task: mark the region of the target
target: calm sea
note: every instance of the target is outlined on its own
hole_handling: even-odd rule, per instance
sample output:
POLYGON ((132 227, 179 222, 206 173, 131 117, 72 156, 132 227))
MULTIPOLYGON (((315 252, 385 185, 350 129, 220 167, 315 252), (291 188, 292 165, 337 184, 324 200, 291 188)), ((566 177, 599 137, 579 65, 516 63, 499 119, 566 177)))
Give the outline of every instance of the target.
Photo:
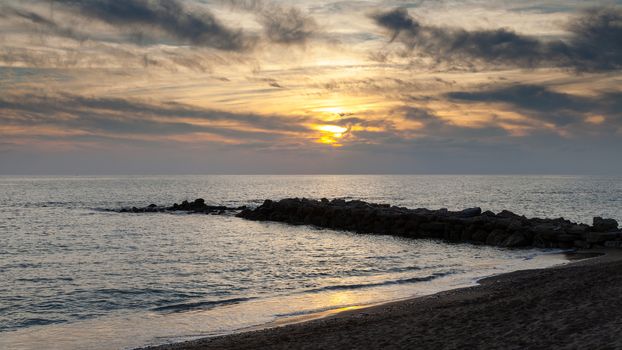
POLYGON ((106 212, 101 209, 178 202, 202 197, 212 204, 257 206, 265 199, 292 197, 359 199, 411 207, 460 209, 476 206, 495 211, 506 209, 529 216, 561 217, 590 224, 593 215, 622 219, 622 177, 530 176, 118 176, 112 177, 0 177, 0 349, 123 349, 228 333, 277 323, 302 320, 346 308, 409 297, 472 284, 477 278, 519 269, 543 267, 564 262, 559 252, 542 250, 508 250, 384 236, 359 235, 310 227, 247 221, 230 216, 171 214, 125 214, 106 212))

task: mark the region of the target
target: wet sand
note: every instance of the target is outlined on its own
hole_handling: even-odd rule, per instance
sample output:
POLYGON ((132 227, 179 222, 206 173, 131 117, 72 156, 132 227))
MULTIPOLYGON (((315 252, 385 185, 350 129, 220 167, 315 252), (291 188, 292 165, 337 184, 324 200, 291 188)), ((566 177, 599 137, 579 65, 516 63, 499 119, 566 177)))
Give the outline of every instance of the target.
MULTIPOLYGON (((149 348, 160 350, 237 349, 622 349, 622 253, 618 251, 605 251, 605 255, 577 261, 566 265, 547 269, 519 271, 481 280, 479 286, 448 291, 433 295, 340 313, 326 318, 274 328, 149 348)), ((575 259, 591 256, 578 254, 575 259)))

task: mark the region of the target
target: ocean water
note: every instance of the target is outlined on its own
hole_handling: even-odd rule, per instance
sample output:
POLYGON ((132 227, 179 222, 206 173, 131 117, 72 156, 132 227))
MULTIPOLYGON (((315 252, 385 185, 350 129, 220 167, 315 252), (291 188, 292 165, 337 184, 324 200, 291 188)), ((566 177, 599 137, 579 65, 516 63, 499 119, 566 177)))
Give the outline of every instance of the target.
POLYGON ((529 216, 562 217, 589 224, 593 215, 622 219, 622 177, 530 176, 263 176, 0 177, 0 349, 124 349, 222 334, 311 318, 345 309, 471 285, 477 278, 519 269, 544 267, 565 262, 557 250, 516 250, 351 233, 275 223, 250 222, 230 216, 171 214, 123 214, 103 211, 103 209, 171 203, 201 197, 213 204, 258 206, 263 200, 289 197, 348 198, 413 207, 460 209, 476 206, 495 211, 506 209, 529 216))

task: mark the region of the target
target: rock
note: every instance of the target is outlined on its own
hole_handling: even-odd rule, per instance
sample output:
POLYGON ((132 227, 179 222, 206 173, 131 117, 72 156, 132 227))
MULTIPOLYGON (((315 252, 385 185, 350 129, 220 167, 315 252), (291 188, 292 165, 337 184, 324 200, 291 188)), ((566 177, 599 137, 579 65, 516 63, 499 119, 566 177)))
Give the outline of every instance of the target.
MULTIPOLYGON (((145 213, 170 212, 171 211, 185 211, 193 213, 216 214, 224 214, 231 211, 242 211, 247 208, 245 206, 234 208, 223 206, 210 206, 205 204, 205 199, 199 198, 191 202, 185 200, 180 204, 175 203, 169 207, 159 206, 155 204, 151 204, 145 207, 137 208, 139 207, 133 207, 129 209, 125 208, 116 211, 122 212, 145 213)), ((253 215, 255 214, 248 211, 247 214, 253 215)))
POLYGON ((622 241, 605 241, 604 244, 605 247, 612 248, 622 248, 622 241))
POLYGON ((587 249, 591 248, 591 244, 585 241, 581 240, 575 240, 574 242, 574 246, 581 249, 587 249))
POLYGON ((573 242, 576 240, 577 236, 568 234, 560 234, 556 236, 556 240, 559 242, 573 242))
POLYGON ((533 227, 533 231, 537 234, 543 234, 555 237, 560 230, 560 226, 557 225, 553 223, 541 223, 539 224, 538 224, 533 227))
POLYGON ((510 235, 507 231, 499 229, 494 229, 488 236, 486 240, 486 243, 490 245, 498 246, 502 246, 505 240, 509 238, 511 236, 510 235))
POLYGON ((481 215, 482 211, 481 208, 477 207, 473 208, 468 208, 461 211, 457 213, 457 216, 463 218, 468 218, 475 217, 481 215))
POLYGON ((602 243, 606 241, 611 241, 616 240, 619 236, 620 235, 616 232, 590 232, 586 234, 586 241, 590 243, 602 243))
POLYGON ((507 227, 508 230, 514 232, 520 232, 524 231, 523 225, 522 221, 518 220, 511 220, 510 224, 507 227))
POLYGON ((586 233, 588 231, 589 227, 588 225, 580 224, 576 224, 571 226, 565 231, 568 233, 574 235, 582 235, 586 233))
POLYGON ((563 249, 569 249, 574 247, 573 242, 558 242, 557 247, 563 249))
POLYGON ((517 247, 528 246, 529 242, 527 238, 524 234, 520 233, 514 233, 507 237, 501 244, 501 246, 506 247, 517 247))
POLYGON ((480 242, 486 242, 489 234, 490 233, 484 230, 480 229, 479 229, 472 235, 472 239, 475 241, 480 242))
POLYGON ((497 217, 507 218, 514 219, 520 218, 522 217, 512 212, 507 210, 504 210, 497 214, 497 217))
POLYGON ((618 224, 616 220, 612 219, 604 219, 601 217, 594 217, 593 220, 593 224, 592 231, 597 232, 606 232, 613 231, 617 230, 618 226, 618 224))

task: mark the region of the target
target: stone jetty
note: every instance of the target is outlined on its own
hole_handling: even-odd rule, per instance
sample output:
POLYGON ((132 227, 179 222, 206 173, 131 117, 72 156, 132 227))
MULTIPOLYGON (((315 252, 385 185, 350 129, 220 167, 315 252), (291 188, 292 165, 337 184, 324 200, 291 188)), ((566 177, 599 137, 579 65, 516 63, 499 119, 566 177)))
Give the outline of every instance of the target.
POLYGON ((138 207, 124 208, 117 210, 112 210, 114 211, 124 213, 149 213, 182 211, 191 213, 212 214, 224 214, 228 212, 244 210, 246 206, 237 207, 217 206, 207 205, 204 199, 199 198, 191 202, 184 200, 181 204, 175 203, 171 206, 159 206, 155 204, 151 204, 145 207, 138 207))
POLYGON ((456 242, 467 242, 504 247, 527 247, 560 248, 622 247, 622 234, 615 220, 595 217, 592 225, 578 224, 562 218, 554 219, 527 218, 505 210, 498 213, 483 211, 479 208, 471 208, 460 211, 417 209, 411 209, 383 204, 375 204, 357 200, 347 201, 342 199, 326 200, 316 200, 291 198, 277 201, 266 200, 263 204, 255 209, 243 209, 237 216, 246 219, 260 221, 274 221, 297 225, 313 225, 319 227, 362 233, 392 235, 414 238, 433 238, 456 242))

